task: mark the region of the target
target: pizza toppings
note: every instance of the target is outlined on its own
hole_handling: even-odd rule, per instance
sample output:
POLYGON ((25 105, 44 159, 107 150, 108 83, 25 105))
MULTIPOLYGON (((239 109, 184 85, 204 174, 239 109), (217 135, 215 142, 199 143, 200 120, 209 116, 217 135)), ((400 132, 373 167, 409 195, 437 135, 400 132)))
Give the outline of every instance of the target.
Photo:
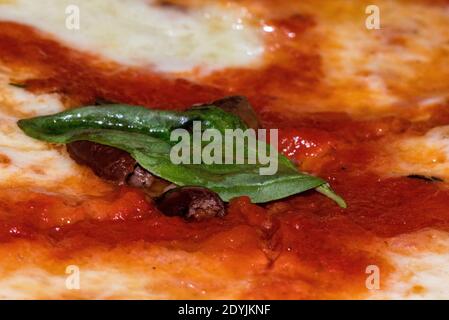
POLYGON ((188 220, 193 220, 198 221, 213 217, 223 217, 225 214, 225 210, 224 203, 216 193, 205 188, 199 187, 180 187, 168 191, 156 201, 157 207, 163 214, 170 216, 180 216, 185 218, 188 220))
MULTIPOLYGON (((339 63, 341 57, 354 57, 341 51, 328 53, 329 42, 333 48, 349 33, 340 31, 343 36, 334 41, 336 37, 324 37, 329 24, 323 24, 329 13, 325 11, 325 18, 314 14, 285 19, 279 14, 282 24, 267 21, 274 29, 273 36, 291 38, 277 46, 271 41, 270 65, 259 70, 232 69, 224 71, 198 85, 183 80, 170 82, 175 76, 147 75, 148 66, 136 71, 114 66, 105 71, 95 67, 90 56, 79 58, 75 50, 67 52, 50 41, 44 41, 25 26, 2 24, 2 59, 9 65, 23 61, 23 66, 41 66, 45 71, 25 81, 27 89, 37 92, 55 92, 79 105, 93 102, 98 95, 108 100, 163 108, 178 107, 218 97, 224 92, 241 92, 247 94, 257 105, 265 126, 270 120, 275 128, 301 128, 296 140, 284 140, 291 158, 301 164, 301 169, 327 178, 351 202, 351 208, 344 212, 322 197, 313 192, 275 202, 263 207, 254 205, 247 199, 238 198, 230 206, 228 216, 203 223, 186 224, 180 218, 168 218, 157 213, 136 221, 127 219, 112 223, 101 221, 92 223, 86 218, 60 232, 57 249, 63 248, 72 256, 72 243, 81 248, 98 247, 94 241, 106 241, 131 252, 124 260, 133 265, 144 256, 138 249, 130 250, 126 243, 131 239, 140 242, 167 241, 170 248, 183 249, 187 242, 190 252, 200 249, 200 256, 212 256, 222 265, 229 264, 228 260, 239 260, 240 264, 231 265, 231 269, 245 269, 245 275, 254 275, 246 270, 267 270, 253 284, 250 298, 297 297, 321 298, 334 291, 347 292, 347 287, 355 283, 363 287, 365 266, 369 264, 380 265, 383 279, 387 279, 388 269, 382 264, 378 255, 383 254, 381 245, 391 239, 374 239, 376 246, 367 246, 366 242, 377 236, 391 236, 431 227, 447 230, 447 193, 441 183, 428 183, 426 179, 440 172, 412 170, 400 174, 421 173, 429 176, 389 179, 368 173, 367 159, 380 150, 382 145, 372 142, 378 133, 390 139, 394 136, 387 130, 389 123, 380 118, 378 131, 348 118, 346 129, 340 129, 341 122, 332 120, 333 115, 318 113, 322 109, 352 112, 360 103, 367 112, 376 106, 366 102, 384 91, 379 74, 360 69, 358 63, 339 63), (254 235, 242 217, 257 215, 262 219, 276 218, 280 223, 278 230, 269 240, 257 229, 256 235, 263 235, 263 242, 254 235), (255 243, 250 248, 268 247, 274 251, 279 247, 279 258, 267 269, 247 268, 259 260, 247 258, 257 250, 248 250, 248 243, 255 243), (332 150, 328 161, 322 156, 329 156, 329 140, 318 132, 311 132, 309 138, 302 129, 305 121, 309 127, 331 133, 332 137, 338 136, 333 128, 347 132, 353 143, 332 150), (355 77, 340 77, 346 69, 362 78, 361 83, 348 90, 348 81, 355 77), (317 112, 315 121, 302 120, 310 115, 305 112, 317 112), (344 87, 343 95, 334 95, 335 88, 344 87), (208 89, 204 83, 215 85, 216 90, 208 89), (373 94, 364 94, 368 85, 373 94), (363 135, 366 142, 354 141, 363 135), (232 244, 232 252, 223 250, 232 244), (198 241, 211 236, 211 241, 198 241), (320 37, 314 31, 319 29, 320 37)), ((125 197, 119 206, 111 201, 120 197, 108 195, 100 200, 82 199, 88 213, 95 212, 90 206, 101 202, 121 218, 123 209, 134 205, 137 199, 125 197)), ((37 216, 44 216, 50 206, 46 201, 30 201, 17 206, 23 209, 23 221, 25 226, 37 216)), ((438 95, 438 90, 428 91, 412 86, 405 91, 388 85, 385 93, 408 96, 407 101, 438 95)), ((2 199, 2 219, 16 227, 15 218, 4 218, 6 212, 17 213, 16 207, 8 208, 12 198, 9 194, 2 199)), ((415 104, 397 101, 390 113, 414 110, 415 104)), ((55 210, 64 220, 69 214, 65 210, 71 209, 74 203, 64 200, 55 210)), ((183 276, 178 263, 173 263, 177 270, 162 268, 163 272, 183 276)), ((194 278, 195 287, 211 293, 215 292, 194 278)), ((363 37, 350 37, 349 41, 360 44, 363 37)), ((137 211, 148 212, 143 205, 137 211)), ((98 214, 106 211, 101 204, 98 214)), ((19 227, 12 234, 22 234, 19 227)), ((216 274, 204 272, 211 279, 216 274)), ((173 250, 180 262, 178 250, 173 250)), ((164 291, 169 287, 164 280, 164 291)), ((227 282, 226 274, 219 272, 227 282)), ((145 196, 140 201, 145 205, 145 196)), ((291 8, 287 13, 293 16, 291 8)))
MULTIPOLYGON (((261 203, 283 198, 309 190, 314 189, 334 200, 342 207, 346 206, 345 202, 320 178, 299 172, 293 163, 261 140, 257 140, 257 147, 243 140, 242 150, 243 164, 235 162, 222 164, 200 162, 195 164, 195 142, 189 143, 195 137, 195 133, 187 130, 199 123, 200 127, 197 133, 201 136, 208 128, 224 135, 227 130, 242 131, 249 130, 243 119, 214 105, 204 105, 184 111, 151 110, 143 107, 115 104, 117 105, 91 106, 74 109, 52 115, 20 120, 17 124, 26 134, 34 138, 54 143, 70 143, 75 141, 86 140, 116 148, 128 153, 143 168, 152 174, 179 186, 194 185, 208 188, 214 191, 225 201, 241 196, 249 196, 254 203, 261 203), (184 139, 173 142, 171 135, 176 128, 186 133, 188 161, 174 162, 172 158, 173 148, 178 145, 184 143, 184 139), (266 168, 268 164, 260 161, 261 150, 270 152, 270 159, 274 158, 277 170, 274 174, 261 174, 261 170, 266 168), (257 157, 256 163, 250 163, 249 158, 252 151, 257 157)), ((129 175, 135 168, 120 158, 117 164, 114 160, 111 165, 124 169, 119 179, 129 175)), ((252 115, 248 110, 249 106, 244 99, 239 98, 234 100, 242 106, 233 108, 235 112, 247 109, 246 115, 252 115)), ((221 141, 218 145, 221 149, 226 148, 225 141, 221 141)), ((247 120, 255 126, 254 117, 247 120)), ((200 139, 200 149, 205 141, 200 139)), ((232 148, 233 154, 236 143, 232 148)), ((229 100, 222 103, 228 104, 229 100)))
MULTIPOLYGON (((243 120, 243 121, 247 126, 248 128, 257 129, 260 127, 260 124, 257 116, 254 110, 251 106, 247 98, 243 96, 231 96, 221 99, 217 100, 211 103, 213 105, 229 113, 233 114, 243 120)), ((207 107, 211 104, 206 104, 204 105, 198 105, 199 108, 203 106, 207 107)))
POLYGON ((127 181, 127 183, 131 186, 141 188, 148 188, 153 185, 153 183, 156 178, 150 173, 139 165, 136 165, 132 174, 128 176, 127 181))
POLYGON ((67 144, 67 150, 72 159, 73 159, 79 164, 89 166, 94 172, 97 175, 103 179, 116 182, 120 184, 124 184, 129 176, 133 175, 137 162, 126 152, 119 149, 87 141, 75 141, 67 144))

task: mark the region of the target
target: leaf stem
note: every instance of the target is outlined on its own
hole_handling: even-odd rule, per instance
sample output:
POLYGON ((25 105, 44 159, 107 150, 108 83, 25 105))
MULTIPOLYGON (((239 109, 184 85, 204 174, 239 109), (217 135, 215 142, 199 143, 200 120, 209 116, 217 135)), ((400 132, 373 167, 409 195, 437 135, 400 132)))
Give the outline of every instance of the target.
POLYGON ((326 196, 334 201, 342 208, 347 208, 347 205, 344 199, 334 192, 328 183, 326 183, 320 186, 315 189, 316 191, 326 196))

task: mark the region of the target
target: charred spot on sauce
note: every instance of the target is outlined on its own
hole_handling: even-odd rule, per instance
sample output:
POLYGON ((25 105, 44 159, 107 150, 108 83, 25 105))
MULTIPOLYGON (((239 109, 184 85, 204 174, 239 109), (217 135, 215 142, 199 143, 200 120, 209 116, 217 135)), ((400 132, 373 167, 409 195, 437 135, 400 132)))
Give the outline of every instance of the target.
POLYGON ((434 176, 428 176, 416 174, 411 174, 413 175, 408 175, 407 178, 415 179, 419 179, 428 182, 443 182, 445 181, 441 178, 434 176))

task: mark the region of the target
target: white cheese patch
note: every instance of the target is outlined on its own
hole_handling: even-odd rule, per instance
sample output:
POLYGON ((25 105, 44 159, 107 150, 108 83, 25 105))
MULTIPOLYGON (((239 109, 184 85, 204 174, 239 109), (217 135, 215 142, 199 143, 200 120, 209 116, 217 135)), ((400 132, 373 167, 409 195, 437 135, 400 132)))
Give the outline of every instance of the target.
POLYGON ((422 101, 433 104, 445 99, 449 96, 446 78, 449 76, 446 60, 449 50, 449 9, 438 6, 425 5, 408 1, 384 1, 380 0, 375 3, 380 9, 380 29, 368 30, 364 24, 369 15, 364 12, 369 3, 349 1, 326 1, 326 10, 317 10, 315 5, 310 11, 318 17, 317 29, 322 37, 320 48, 325 76, 324 80, 332 92, 336 102, 334 107, 352 113, 368 114, 389 111, 393 107, 395 112, 420 105, 422 101))
POLYGON ((25 135, 16 124, 20 118, 24 118, 58 112, 64 109, 57 94, 50 94, 36 95, 10 85, 8 77, 4 74, 0 74, 0 187, 10 188, 16 186, 25 186, 29 188, 46 188, 60 185, 67 178, 77 175, 77 165, 65 154, 49 144, 33 139, 25 135))
POLYGON ((376 164, 380 173, 396 176, 404 176, 412 174, 418 174, 428 176, 432 176, 449 179, 449 126, 435 127, 422 136, 402 138, 396 141, 389 143, 386 147, 387 149, 385 157, 380 157, 381 160, 376 164))
POLYGON ((238 7, 212 4, 196 9, 192 8, 180 9, 158 6, 151 1, 143 0, 14 0, 12 1, 0 1, 0 20, 5 20, 28 24, 55 36, 62 42, 75 48, 105 57, 123 64, 142 67, 147 66, 160 71, 173 72, 186 72, 195 69, 205 72, 226 67, 249 66, 257 64, 264 51, 260 30, 249 22, 250 18, 246 10, 238 7), (67 15, 66 10, 69 5, 79 7, 79 30, 73 28, 70 7, 67 15), (69 28, 65 25, 69 22, 69 28))
POLYGON ((390 248, 386 254, 396 271, 389 278, 382 279, 382 271, 380 268, 380 286, 379 290, 371 291, 370 298, 375 299, 447 299, 449 296, 449 270, 447 267, 449 264, 449 234, 445 232, 433 230, 423 230, 423 231, 393 239, 388 240, 390 248))
POLYGON ((84 253, 73 253, 71 261, 56 260, 48 249, 37 242, 33 243, 16 242, 15 244, 0 244, 0 251, 4 258, 0 267, 0 299, 68 299, 205 299, 235 299, 250 286, 251 278, 241 278, 222 265, 221 261, 207 255, 152 246, 134 246, 103 250, 99 248, 91 250, 87 249, 84 253), (49 265, 53 266, 51 270, 45 269, 49 265))
POLYGON ((118 270, 105 266, 101 270, 90 268, 86 270, 81 268, 79 285, 79 289, 76 287, 72 288, 73 284, 69 283, 69 287, 66 286, 66 282, 70 274, 61 273, 57 275, 38 268, 25 268, 10 275, 0 280, 0 299, 34 299, 38 297, 42 299, 49 298, 75 298, 78 296, 88 297, 92 299, 103 299, 119 297, 123 297, 123 292, 129 292, 129 297, 136 299, 141 299, 148 298, 153 299, 164 298, 162 296, 146 291, 145 287, 150 281, 142 281, 142 278, 138 278, 121 274, 118 270))

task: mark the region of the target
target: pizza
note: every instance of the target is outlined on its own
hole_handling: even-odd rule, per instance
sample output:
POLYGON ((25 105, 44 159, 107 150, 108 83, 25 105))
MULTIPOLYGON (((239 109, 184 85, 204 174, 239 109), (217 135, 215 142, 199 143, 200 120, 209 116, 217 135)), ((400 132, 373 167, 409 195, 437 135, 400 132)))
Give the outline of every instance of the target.
POLYGON ((258 0, 224 1, 179 0, 0 0, 0 299, 448 299, 449 227, 449 88, 449 2, 444 0, 379 1, 309 0, 300 1, 258 0), (265 145, 277 146, 278 172, 273 175, 257 175, 253 164, 243 167, 202 164, 191 166, 168 161, 170 131, 182 128, 190 138, 196 131, 189 124, 197 120, 210 129, 275 130, 277 137, 265 145))

